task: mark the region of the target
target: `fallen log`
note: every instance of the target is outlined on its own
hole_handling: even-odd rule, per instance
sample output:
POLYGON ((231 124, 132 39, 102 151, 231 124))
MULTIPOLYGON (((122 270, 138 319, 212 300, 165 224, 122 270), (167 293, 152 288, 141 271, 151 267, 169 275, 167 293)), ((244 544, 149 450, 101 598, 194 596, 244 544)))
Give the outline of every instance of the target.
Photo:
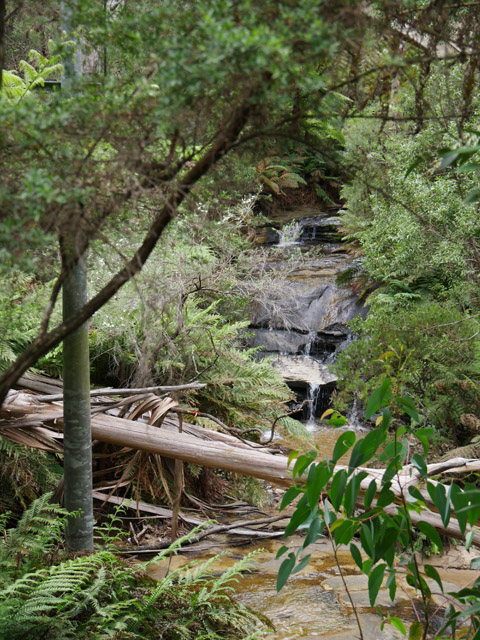
MULTIPOLYGON (((97 440, 128 448, 159 454, 166 457, 262 479, 273 484, 287 487, 293 484, 287 457, 283 455, 273 455, 264 450, 252 449, 228 434, 222 434, 222 441, 210 439, 212 432, 196 426, 189 432, 177 433, 178 426, 173 418, 165 418, 162 428, 105 414, 98 414, 92 417, 92 437, 97 440)), ((8 396, 0 412, 0 434, 4 428, 9 429, 44 426, 61 430, 63 423, 62 406, 43 405, 35 401, 35 397, 25 393, 15 392, 8 396)), ((423 520, 430 523, 443 535, 463 539, 457 520, 453 517, 448 526, 444 526, 438 513, 424 510, 420 515, 410 511, 413 523, 423 520)), ((410 486, 421 486, 422 477, 414 465, 406 465, 392 481, 392 490, 400 500, 410 486)), ((455 459, 450 461, 426 466, 428 474, 433 475, 458 472, 462 470, 471 472, 480 468, 480 460, 455 459)), ((365 491, 373 478, 380 487, 384 469, 358 468, 356 472, 364 471, 369 475, 361 482, 361 490, 365 491)), ((475 528, 474 543, 480 546, 480 530, 475 528)), ((428 507, 432 506, 427 492, 423 492, 428 507)), ((337 465, 336 470, 349 468, 344 465, 337 465)), ((393 505, 387 508, 393 513, 397 509, 393 505)))
MULTIPOLYGON (((258 528, 287 518, 283 515, 239 521, 228 524, 220 524, 214 523, 198 532, 194 537, 189 540, 188 544, 193 544, 209 536, 223 533, 227 535, 233 535, 251 538, 259 538, 268 539, 282 537, 284 534, 283 529, 274 531, 266 531, 258 528)), ((140 501, 138 503, 134 500, 108 495, 94 490, 92 498, 131 509, 149 515, 163 519, 172 519, 173 511, 164 507, 160 507, 140 501)), ((121 552, 135 554, 139 552, 153 553, 167 547, 171 544, 170 540, 150 546, 141 546, 131 549, 120 550, 121 552)), ((208 522, 179 512, 178 516, 183 522, 197 526, 208 522)))

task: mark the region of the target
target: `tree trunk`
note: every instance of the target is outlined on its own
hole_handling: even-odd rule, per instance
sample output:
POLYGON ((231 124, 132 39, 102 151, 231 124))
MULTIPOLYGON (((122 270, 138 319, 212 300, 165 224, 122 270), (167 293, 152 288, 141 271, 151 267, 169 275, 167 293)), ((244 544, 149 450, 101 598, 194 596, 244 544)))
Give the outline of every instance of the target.
POLYGON ((0 0, 0 92, 2 87, 2 80, 3 72, 5 61, 5 15, 6 13, 5 0, 0 0))
MULTIPOLYGON (((88 324, 86 321, 82 326, 65 338, 63 345, 64 413, 64 476, 65 480, 64 505, 68 511, 81 512, 75 517, 69 519, 66 531, 66 542, 68 547, 73 550, 93 549, 93 520, 91 434, 90 411, 90 372, 88 330, 88 324)), ((84 305, 87 299, 87 279, 85 259, 83 256, 71 269, 65 280, 63 287, 63 315, 65 321, 75 315, 84 305)))
MULTIPOLYGON (((85 321, 80 327, 66 337, 63 342, 63 359, 64 449, 64 507, 71 512, 75 512, 75 516, 69 518, 66 529, 66 546, 73 551, 93 550, 93 521, 91 431, 89 342, 88 337, 88 325, 85 321)), ((87 275, 85 255, 78 256, 75 239, 81 236, 81 229, 73 228, 69 236, 63 240, 63 264, 67 272, 63 285, 63 321, 66 322, 78 315, 87 302, 87 275)), ((75 55, 68 55, 64 61, 64 74, 62 80, 62 87, 66 96, 73 90, 75 82, 82 73, 81 54, 78 46, 75 55)), ((62 28, 68 34, 71 30, 71 20, 74 7, 61 2, 62 28)))

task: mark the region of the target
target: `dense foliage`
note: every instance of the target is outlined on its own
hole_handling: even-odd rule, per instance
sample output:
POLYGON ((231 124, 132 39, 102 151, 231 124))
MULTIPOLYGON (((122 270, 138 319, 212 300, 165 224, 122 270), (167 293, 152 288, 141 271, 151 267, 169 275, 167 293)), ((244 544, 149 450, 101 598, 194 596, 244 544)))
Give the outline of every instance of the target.
POLYGON ((67 515, 64 509, 48 503, 51 494, 47 493, 30 505, 14 529, 5 530, 4 521, 1 530, 3 538, 0 542, 0 575, 3 587, 0 596, 0 637, 12 640, 50 638, 130 638, 134 639, 161 638, 175 640, 232 638, 240 640, 254 637, 259 620, 251 611, 231 600, 230 593, 241 571, 249 570, 251 554, 220 575, 214 575, 215 557, 204 563, 193 562, 184 568, 171 571, 163 580, 156 582, 148 576, 147 567, 173 553, 184 542, 183 538, 148 562, 134 565, 121 559, 114 553, 120 520, 114 517, 96 532, 107 546, 93 554, 70 556, 61 550, 61 541, 67 515))
POLYGON ((366 321, 354 323, 353 329, 358 338, 340 358, 338 370, 345 382, 340 392, 339 409, 356 396, 364 403, 383 375, 392 376, 399 391, 414 397, 426 422, 437 427, 446 437, 463 442, 473 435, 460 424, 461 415, 478 413, 478 275, 480 267, 478 237, 478 203, 474 193, 478 178, 474 162, 478 141, 478 99, 470 94, 467 114, 462 89, 469 62, 461 68, 442 64, 426 77, 423 88, 424 114, 428 118, 419 129, 410 85, 398 82, 393 95, 390 114, 392 122, 364 118, 351 123, 345 129, 345 161, 354 177, 344 186, 345 208, 342 219, 348 238, 359 247, 363 258, 363 274, 356 274, 357 286, 365 288, 370 310, 366 321), (469 162, 456 167, 453 161, 466 144, 471 151, 462 157, 469 162))
MULTIPOLYGON (((416 620, 408 627, 399 617, 384 614, 384 623, 389 622, 411 640, 458 638, 475 640, 479 637, 480 579, 476 579, 456 593, 444 593, 444 585, 437 569, 427 562, 421 563, 417 554, 416 537, 420 531, 439 552, 444 550, 439 528, 445 533, 450 522, 455 520, 460 535, 469 550, 478 528, 480 490, 474 484, 461 481, 440 482, 430 479, 426 461, 432 429, 418 428, 419 414, 409 397, 392 394, 391 380, 387 378, 370 396, 366 409, 366 419, 378 414, 377 426, 359 440, 355 431, 343 431, 337 441, 331 459, 317 461, 321 453, 318 446, 306 454, 292 453, 292 477, 298 482, 286 491, 281 504, 281 510, 298 498, 294 512, 285 530, 285 538, 302 528, 306 533, 302 545, 291 552, 285 544, 278 551, 277 558, 289 552, 279 568, 276 589, 281 590, 290 575, 299 571, 308 564, 311 555, 304 552, 324 534, 330 540, 339 572, 344 575, 336 553, 341 545, 347 545, 358 570, 368 576, 369 605, 374 606, 382 585, 394 602, 401 579, 414 590, 415 597, 410 599, 416 620), (385 467, 381 472, 372 476, 365 467, 378 457, 385 467), (349 465, 335 465, 350 450, 349 465), (438 515, 436 528, 429 518, 435 508, 438 515), (411 454, 416 440, 423 452, 411 454), (410 466, 409 474, 403 473, 410 466)), ((332 425, 346 425, 347 419, 330 409, 332 425)), ((366 640, 360 621, 357 615, 360 638, 366 640)), ((477 569, 480 563, 474 558, 470 568, 477 569)), ((346 586, 351 604, 355 611, 354 600, 346 586)))

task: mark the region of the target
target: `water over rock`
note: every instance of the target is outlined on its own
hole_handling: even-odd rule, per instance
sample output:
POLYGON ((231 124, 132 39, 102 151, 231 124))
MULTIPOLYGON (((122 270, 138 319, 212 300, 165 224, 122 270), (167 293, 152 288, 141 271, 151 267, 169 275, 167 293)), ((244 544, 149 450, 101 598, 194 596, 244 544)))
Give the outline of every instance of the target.
POLYGON ((282 374, 287 383, 297 392, 299 402, 306 399, 309 406, 303 410, 303 418, 308 421, 323 412, 328 403, 336 378, 328 368, 351 337, 346 323, 359 314, 364 314, 365 310, 358 297, 350 288, 336 284, 338 275, 353 265, 354 261, 344 248, 339 230, 340 222, 338 218, 331 215, 337 211, 325 211, 309 208, 276 213, 271 225, 261 228, 257 241, 272 246, 273 253, 269 268, 279 270, 283 268, 287 273, 280 288, 268 295, 252 312, 251 326, 249 330, 251 346, 260 347, 260 356, 272 356, 272 363, 282 374), (305 251, 314 246, 315 251, 308 255, 295 267, 291 267, 289 251, 305 251))

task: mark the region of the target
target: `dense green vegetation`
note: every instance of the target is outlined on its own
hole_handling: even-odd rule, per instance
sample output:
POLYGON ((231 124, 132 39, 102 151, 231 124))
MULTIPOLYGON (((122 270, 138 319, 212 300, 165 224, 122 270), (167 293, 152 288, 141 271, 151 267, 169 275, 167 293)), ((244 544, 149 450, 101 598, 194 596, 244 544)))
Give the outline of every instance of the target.
MULTIPOLYGON (((478 530, 477 524, 480 513, 480 491, 475 484, 462 481, 445 484, 428 478, 431 473, 426 463, 432 429, 419 428, 420 417, 410 397, 392 394, 392 381, 387 378, 370 396, 366 409, 366 419, 378 414, 377 427, 358 440, 355 431, 344 431, 337 440, 331 459, 317 461, 322 453, 318 447, 304 454, 293 453, 292 477, 298 481, 283 496, 281 510, 298 498, 293 514, 285 530, 285 538, 302 528, 306 534, 302 545, 290 551, 280 567, 277 579, 277 590, 282 589, 288 578, 308 564, 311 555, 304 552, 323 535, 328 536, 339 572, 343 576, 344 572, 337 553, 342 545, 348 546, 352 558, 359 570, 368 577, 369 604, 374 607, 382 585, 393 603, 401 580, 414 589, 418 600, 410 602, 416 618, 410 626, 388 612, 378 611, 383 618, 382 627, 388 622, 411 640, 458 638, 475 640, 479 637, 480 622, 479 617, 480 579, 474 577, 467 587, 446 594, 442 579, 436 568, 427 561, 421 562, 416 541, 419 534, 426 536, 437 552, 443 552, 443 543, 439 531, 445 535, 449 523, 455 518, 459 537, 464 539, 468 551, 478 530), (375 477, 367 467, 376 457, 384 464, 384 474, 375 477), (338 469, 335 464, 350 450, 349 464, 338 469), (435 509, 437 513, 437 525, 433 526, 432 516, 435 509), (410 453, 416 442, 421 453, 410 453), (306 482, 299 481, 305 473, 306 482)), ((345 417, 330 409, 331 424, 338 426, 347 423, 345 417)), ((367 640, 358 614, 356 618, 361 640, 367 640)), ((282 556, 290 549, 284 544, 277 553, 277 558, 282 556)), ((480 564, 478 558, 471 560, 471 569, 477 569, 480 564)), ((356 611, 354 599, 344 582, 352 607, 356 611)))
MULTIPOLYGON (((335 407, 345 411, 355 400, 370 420, 377 409, 384 411, 382 428, 356 447, 349 471, 335 476, 329 464, 314 466, 310 457, 299 458, 295 473, 310 469, 309 485, 288 533, 310 519, 305 548, 326 527, 335 531, 335 543, 351 541, 357 532, 370 560, 356 563, 371 579, 372 603, 386 570, 394 591, 394 543, 409 546, 412 524, 407 507, 392 517, 381 510, 391 499, 388 473, 382 484, 379 511, 369 512, 376 486, 370 492, 365 516, 355 516, 358 478, 354 470, 389 440, 388 398, 368 406, 368 398, 388 376, 395 399, 395 415, 391 475, 408 462, 409 448, 398 443, 402 428, 420 437, 459 445, 470 440, 479 423, 479 191, 480 115, 477 91, 479 27, 476 3, 381 1, 368 4, 352 2, 200 0, 186 5, 174 0, 101 3, 95 0, 62 3, 62 10, 73 9, 68 34, 61 34, 58 2, 0 2, 0 72, 0 401, 28 368, 59 376, 63 366, 62 341, 88 320, 93 382, 136 386, 204 381, 209 386, 185 398, 184 406, 215 415, 229 427, 255 434, 284 412, 292 394, 271 366, 244 347, 249 311, 279 284, 251 239, 264 210, 290 202, 301 188, 311 203, 342 201, 342 225, 353 256, 362 256, 362 268, 343 274, 369 306, 368 318, 351 323, 356 339, 341 355, 336 366, 340 379, 335 407), (88 254, 89 300, 70 318, 62 318, 58 296, 82 255, 88 254), (68 76, 69 87, 49 93, 41 89, 46 79, 59 79, 77 50, 78 42, 85 57, 83 77, 68 76), (318 512, 318 500, 333 477, 329 498, 342 518, 318 512)), ((26 512, 17 529, 4 532, 0 561, 8 586, 0 601, 0 631, 13 639, 42 624, 39 635, 153 638, 160 620, 167 620, 162 637, 244 637, 253 631, 254 617, 224 599, 210 600, 206 594, 218 583, 192 584, 204 577, 169 579, 155 587, 107 551, 63 561, 52 550, 62 531, 64 511, 44 509, 45 499, 26 512), (66 575, 69 588, 59 594, 66 575), (39 528, 28 529, 32 516, 39 528)), ((54 485, 60 468, 45 454, 26 454, 24 448, 1 439, 0 512, 26 506, 35 495, 54 485)), ((449 489, 473 522, 478 514, 460 489, 449 489)), ((413 559, 409 573, 425 599, 429 599, 413 559)), ((448 521, 444 488, 433 501, 448 521)), ((288 558, 280 582, 295 568, 296 555, 288 558)), ((426 504, 413 492, 411 502, 418 511, 426 504)), ((465 601, 479 601, 476 589, 465 594, 465 601)), ((283 417, 282 427, 295 428, 295 421, 283 417)), ((457 614, 451 611, 450 628, 454 635, 457 614)), ((424 477, 425 459, 414 459, 424 477)), ((428 638, 428 624, 415 637, 428 638)), ((354 445, 346 435, 338 446, 354 445)), ((471 626, 478 637, 476 615, 471 626)), ((143 457, 134 465, 147 468, 143 457)))
POLYGON ((66 522, 66 510, 48 503, 51 494, 46 493, 26 510, 16 527, 6 530, 4 518, 0 529, 3 538, 0 544, 0 573, 2 584, 0 596, 0 637, 11 640, 51 638, 120 638, 188 640, 192 638, 222 638, 243 639, 252 638, 260 620, 249 610, 234 602, 229 595, 241 571, 248 570, 253 554, 248 555, 222 574, 215 576, 215 558, 203 563, 193 561, 183 568, 169 572, 163 580, 155 581, 148 576, 148 567, 175 553, 180 545, 195 534, 196 530, 147 562, 134 565, 115 555, 115 544, 122 536, 115 515, 95 532, 103 541, 103 549, 93 554, 72 556, 61 551, 62 537, 66 522))
POLYGON ((461 426, 461 415, 478 413, 478 204, 475 190, 478 184, 476 158, 478 139, 478 101, 476 95, 470 95, 467 111, 463 111, 462 89, 469 66, 465 64, 452 68, 444 63, 430 73, 424 87, 424 114, 428 119, 419 130, 410 88, 400 83, 392 100, 391 122, 363 119, 350 123, 345 129, 345 161, 354 177, 344 186, 345 210, 342 219, 348 238, 357 244, 363 256, 363 275, 357 274, 360 287, 367 279, 371 292, 367 299, 370 309, 367 319, 353 326, 359 338, 340 358, 337 370, 346 381, 342 387, 338 405, 341 409, 355 396, 363 402, 386 374, 392 378, 399 392, 409 394, 419 406, 425 423, 436 427, 438 432, 451 441, 463 443, 473 435, 461 426), (455 167, 455 150, 468 146, 470 153, 461 155, 469 161, 455 167))

